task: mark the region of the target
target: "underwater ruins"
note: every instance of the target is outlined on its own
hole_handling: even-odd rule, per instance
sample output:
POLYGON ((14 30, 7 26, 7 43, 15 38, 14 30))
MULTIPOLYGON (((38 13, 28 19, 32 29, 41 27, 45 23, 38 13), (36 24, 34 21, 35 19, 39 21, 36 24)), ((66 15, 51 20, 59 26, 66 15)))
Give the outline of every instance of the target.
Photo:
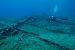
MULTIPOLYGON (((56 17, 53 21, 52 17, 49 16, 51 15, 45 14, 40 14, 38 15, 24 16, 17 18, 13 19, 15 18, 10 18, 10 20, 7 19, 1 20, 0 27, 0 50, 75 50, 75 22, 67 18, 61 18, 59 21, 56 17)), ((3 19, 2 16, 0 19, 3 19)))

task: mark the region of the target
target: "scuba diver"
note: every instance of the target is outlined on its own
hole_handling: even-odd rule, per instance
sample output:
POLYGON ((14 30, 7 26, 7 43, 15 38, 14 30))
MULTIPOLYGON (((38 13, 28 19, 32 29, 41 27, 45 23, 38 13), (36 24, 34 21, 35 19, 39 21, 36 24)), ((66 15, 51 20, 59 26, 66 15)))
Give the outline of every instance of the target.
POLYGON ((52 16, 49 16, 47 20, 48 22, 52 21, 56 21, 56 19, 55 15, 58 10, 58 8, 57 4, 55 4, 52 14, 52 16))
POLYGON ((51 16, 50 17, 51 20, 53 21, 57 20, 56 19, 55 15, 58 10, 58 7, 56 3, 53 11, 53 15, 51 16))

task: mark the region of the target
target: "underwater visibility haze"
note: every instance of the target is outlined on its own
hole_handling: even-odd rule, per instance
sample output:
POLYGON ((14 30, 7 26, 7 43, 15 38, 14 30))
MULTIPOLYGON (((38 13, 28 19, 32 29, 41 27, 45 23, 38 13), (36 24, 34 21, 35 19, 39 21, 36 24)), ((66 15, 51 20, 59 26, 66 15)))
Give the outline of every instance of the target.
POLYGON ((0 0, 0 50, 75 50, 75 0, 0 0))
POLYGON ((57 3, 58 9, 57 15, 61 14, 62 15, 70 15, 68 14, 74 15, 75 11, 75 2, 74 4, 75 1, 73 0, 0 0, 0 16, 21 16, 29 14, 34 14, 45 13, 52 14, 55 4, 56 5, 57 3))

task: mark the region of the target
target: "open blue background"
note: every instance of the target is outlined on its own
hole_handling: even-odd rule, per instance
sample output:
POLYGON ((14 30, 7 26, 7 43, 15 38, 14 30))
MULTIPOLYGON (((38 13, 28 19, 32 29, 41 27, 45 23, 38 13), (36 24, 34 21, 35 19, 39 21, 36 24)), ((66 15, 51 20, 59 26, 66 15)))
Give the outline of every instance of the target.
POLYGON ((73 0, 0 0, 0 16, 22 16, 30 14, 34 14, 45 13, 52 14, 55 4, 59 5, 58 6, 58 10, 56 14, 56 15, 63 16, 75 16, 75 1, 73 0))

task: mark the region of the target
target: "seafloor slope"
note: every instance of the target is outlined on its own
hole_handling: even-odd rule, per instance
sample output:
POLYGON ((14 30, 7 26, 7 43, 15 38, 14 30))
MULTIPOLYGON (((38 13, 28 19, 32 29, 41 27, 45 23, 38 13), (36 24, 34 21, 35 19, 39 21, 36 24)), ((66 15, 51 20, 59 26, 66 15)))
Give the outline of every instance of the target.
POLYGON ((50 20, 49 15, 43 14, 38 14, 40 15, 25 16, 17 18, 13 18, 13 17, 9 19, 10 18, 6 18, 0 17, 0 50, 75 50, 75 22, 66 18, 62 18, 58 19, 55 21, 51 21, 51 18, 50 20))

